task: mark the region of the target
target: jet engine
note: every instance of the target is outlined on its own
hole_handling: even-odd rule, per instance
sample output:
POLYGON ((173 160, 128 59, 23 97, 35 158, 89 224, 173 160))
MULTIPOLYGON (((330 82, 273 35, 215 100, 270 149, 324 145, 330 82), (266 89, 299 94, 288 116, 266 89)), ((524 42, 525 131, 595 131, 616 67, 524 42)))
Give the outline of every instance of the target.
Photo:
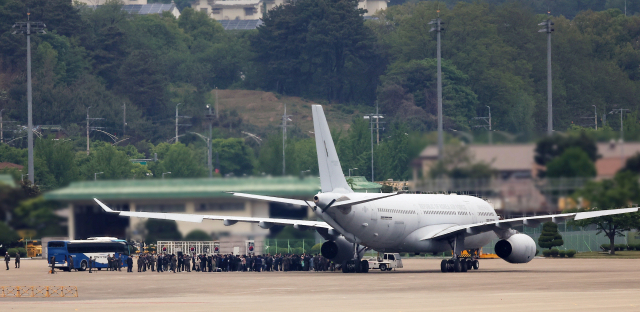
POLYGON ((515 234, 508 238, 498 241, 495 246, 495 251, 498 256, 509 263, 525 263, 529 262, 534 258, 536 251, 536 245, 533 239, 529 236, 525 234, 515 234))
MULTIPOLYGON (((345 263, 345 262, 354 258, 354 253, 353 244, 348 242, 345 238, 341 236, 334 240, 325 242, 321 247, 321 252, 324 257, 336 263, 341 264, 345 263)), ((364 249, 360 253, 360 258, 364 253, 364 249)))

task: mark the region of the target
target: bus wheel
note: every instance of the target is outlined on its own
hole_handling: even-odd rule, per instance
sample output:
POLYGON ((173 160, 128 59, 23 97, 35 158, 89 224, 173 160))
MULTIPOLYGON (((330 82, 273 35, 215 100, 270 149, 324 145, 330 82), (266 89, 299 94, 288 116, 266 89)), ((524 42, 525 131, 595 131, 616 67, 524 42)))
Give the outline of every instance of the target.
POLYGON ((87 262, 83 260, 81 263, 79 268, 77 269, 80 271, 85 271, 87 268, 87 262))

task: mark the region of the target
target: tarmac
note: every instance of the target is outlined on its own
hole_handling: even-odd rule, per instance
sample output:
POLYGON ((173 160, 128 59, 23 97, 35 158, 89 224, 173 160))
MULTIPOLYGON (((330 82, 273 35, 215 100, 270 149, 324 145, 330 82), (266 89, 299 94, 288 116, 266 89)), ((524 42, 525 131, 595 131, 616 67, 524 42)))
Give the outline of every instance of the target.
POLYGON ((22 260, 22 268, 16 270, 12 260, 9 271, 0 266, 0 286, 77 286, 78 298, 0 298, 2 311, 111 311, 136 310, 169 311, 312 311, 459 311, 463 310, 486 311, 640 311, 640 260, 612 259, 535 259, 527 264, 510 264, 498 259, 480 260, 480 270, 463 273, 441 273, 439 259, 404 259, 404 268, 389 272, 372 271, 367 274, 345 274, 337 272, 297 272, 159 273, 147 271, 143 273, 109 272, 103 270, 93 274, 86 272, 61 272, 49 275, 45 260, 22 260))

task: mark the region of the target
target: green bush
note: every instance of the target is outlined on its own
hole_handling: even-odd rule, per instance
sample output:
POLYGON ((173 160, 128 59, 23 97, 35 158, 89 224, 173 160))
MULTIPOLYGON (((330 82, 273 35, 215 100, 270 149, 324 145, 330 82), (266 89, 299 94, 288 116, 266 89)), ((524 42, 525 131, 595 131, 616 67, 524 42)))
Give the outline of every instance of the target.
POLYGON ((17 248, 17 249, 19 252, 21 257, 23 258, 27 256, 27 250, 25 248, 21 247, 17 248))
POLYGON ((566 252, 566 256, 570 258, 574 257, 574 256, 576 253, 576 251, 574 250, 567 250, 566 252))
POLYGON ((625 250, 627 246, 625 245, 627 244, 615 244, 615 249, 616 251, 620 251, 625 250))
POLYGON ((560 257, 565 257, 566 253, 566 251, 564 250, 559 250, 558 255, 560 257))
POLYGON ((11 257, 15 257, 15 256, 18 251, 18 249, 16 248, 9 248, 7 251, 11 257))
POLYGON ((544 257, 550 257, 551 255, 551 250, 546 249, 542 251, 544 257))
POLYGON ((551 249, 550 248, 550 252, 551 256, 556 257, 558 257, 559 253, 559 250, 555 248, 551 249))
POLYGON ((536 256, 538 256, 540 252, 540 250, 536 249, 535 257, 536 256))
POLYGON ((610 244, 603 244, 599 247, 604 251, 609 251, 610 249, 610 244))

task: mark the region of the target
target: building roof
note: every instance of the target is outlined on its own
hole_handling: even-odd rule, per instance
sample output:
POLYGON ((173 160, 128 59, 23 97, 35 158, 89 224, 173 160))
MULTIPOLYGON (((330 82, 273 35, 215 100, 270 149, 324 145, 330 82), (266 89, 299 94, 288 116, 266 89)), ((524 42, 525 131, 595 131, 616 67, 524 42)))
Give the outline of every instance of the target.
POLYGON ((9 186, 13 188, 17 187, 17 185, 14 180, 12 176, 7 174, 0 174, 0 184, 8 185, 9 186))
POLYGON ((12 163, 6 162, 0 162, 0 170, 9 169, 9 168, 14 169, 21 170, 25 167, 24 166, 12 163))
POLYGON ((357 191, 355 192, 362 191, 374 191, 378 192, 381 188, 383 186, 377 183, 367 181, 367 179, 363 176, 352 176, 350 177, 346 177, 347 179, 351 179, 352 181, 351 186, 352 190, 357 191))
MULTIPOLYGON (((534 163, 534 156, 535 144, 506 144, 504 145, 468 145, 468 149, 471 155, 475 155, 475 161, 484 162, 488 164, 492 167, 500 171, 509 171, 532 170, 534 163)), ((437 146, 429 146, 420 153, 420 158, 431 159, 437 159, 438 155, 437 146)))
POLYGON ((225 30, 248 30, 255 29, 263 24, 262 20, 258 19, 256 20, 218 20, 218 22, 222 24, 222 25, 225 30))
POLYGON ((260 4, 261 0, 235 0, 233 1, 217 1, 211 6, 214 8, 226 7, 233 6, 256 6, 260 4))
POLYGON ((149 180, 117 180, 77 182, 71 183, 68 187, 52 191, 45 194, 44 198, 48 200, 69 201, 86 201, 95 198, 107 200, 173 199, 184 198, 210 198, 233 197, 225 191, 243 192, 255 194, 288 197, 311 197, 320 190, 320 182, 318 178, 310 177, 302 179, 295 177, 250 177, 248 178, 210 178, 149 180))
POLYGON ((175 7, 175 3, 166 4, 156 3, 151 4, 137 5, 123 5, 122 9, 128 13, 133 14, 139 14, 143 15, 152 14, 161 14, 165 11, 172 11, 175 7))

